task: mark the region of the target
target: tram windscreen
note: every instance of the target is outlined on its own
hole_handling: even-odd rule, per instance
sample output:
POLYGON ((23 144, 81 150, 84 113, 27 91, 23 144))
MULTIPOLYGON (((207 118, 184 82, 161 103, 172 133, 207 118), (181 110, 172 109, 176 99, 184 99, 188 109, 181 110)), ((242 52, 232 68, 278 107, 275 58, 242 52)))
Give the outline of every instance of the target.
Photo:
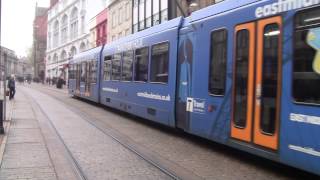
POLYGON ((303 11, 296 15, 295 24, 294 45, 293 78, 293 97, 295 102, 311 104, 320 104, 320 8, 314 8, 314 9, 303 11))

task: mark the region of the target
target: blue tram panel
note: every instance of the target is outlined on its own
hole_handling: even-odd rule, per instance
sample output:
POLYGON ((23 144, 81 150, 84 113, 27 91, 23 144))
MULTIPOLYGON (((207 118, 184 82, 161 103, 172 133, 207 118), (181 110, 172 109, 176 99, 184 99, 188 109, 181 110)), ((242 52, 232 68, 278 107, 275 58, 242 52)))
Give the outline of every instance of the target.
POLYGON ((175 127, 174 116, 175 90, 176 84, 176 62, 177 52, 178 30, 181 23, 181 17, 171 21, 127 37, 106 46, 103 52, 101 65, 104 70, 101 75, 100 102, 105 105, 119 109, 136 115, 148 119, 167 125, 175 127))
MULTIPOLYGON (((178 128, 190 133, 270 159, 286 164, 320 175, 320 139, 315 137, 320 137, 320 41, 320 1, 262 0, 236 1, 226 0, 225 1, 198 11, 186 18, 178 18, 124 38, 76 57, 72 64, 77 64, 75 78, 81 80, 84 68, 79 57, 94 57, 98 62, 97 88, 92 90, 95 99, 90 99, 100 103, 159 123, 178 128)), ((70 80, 69 93, 86 98, 88 87, 81 88, 81 81, 70 80)))

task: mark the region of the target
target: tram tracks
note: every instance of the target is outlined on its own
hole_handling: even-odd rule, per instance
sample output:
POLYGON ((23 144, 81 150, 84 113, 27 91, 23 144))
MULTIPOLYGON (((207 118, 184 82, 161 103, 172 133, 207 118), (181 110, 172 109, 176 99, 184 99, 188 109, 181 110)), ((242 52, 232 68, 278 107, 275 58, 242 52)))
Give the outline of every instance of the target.
MULTIPOLYGON (((42 128, 47 131, 53 130, 54 135, 58 137, 60 145, 64 146, 63 147, 63 151, 65 152, 65 156, 64 156, 67 160, 69 165, 71 165, 73 172, 76 178, 80 180, 88 180, 88 179, 84 171, 68 147, 56 128, 39 103, 30 95, 22 91, 21 93, 31 100, 31 106, 33 106, 33 111, 36 115, 35 109, 39 109, 42 116, 44 116, 46 120, 46 124, 44 123, 42 123, 46 125, 42 125, 42 128)), ((45 138, 42 131, 42 136, 44 140, 45 138)), ((49 151, 48 145, 46 145, 46 147, 49 151)))
MULTIPOLYGON (((41 89, 43 88, 36 88, 36 90, 48 95, 49 95, 56 100, 62 103, 71 111, 81 116, 83 120, 90 124, 97 129, 130 151, 138 156, 142 159, 161 171, 169 177, 173 179, 204 179, 197 175, 167 159, 163 158, 156 153, 150 151, 145 147, 132 141, 129 137, 114 129, 105 123, 101 122, 100 120, 96 118, 91 116, 77 108, 73 107, 71 103, 62 98, 58 98, 60 97, 56 94, 62 93, 60 92, 52 90, 49 88, 41 89)), ((54 126, 52 122, 50 121, 51 126, 53 127, 66 148, 67 148, 79 174, 82 175, 82 179, 85 180, 87 179, 79 164, 73 156, 71 152, 68 148, 57 130, 54 126)), ((41 109, 43 113, 43 109, 41 109)))

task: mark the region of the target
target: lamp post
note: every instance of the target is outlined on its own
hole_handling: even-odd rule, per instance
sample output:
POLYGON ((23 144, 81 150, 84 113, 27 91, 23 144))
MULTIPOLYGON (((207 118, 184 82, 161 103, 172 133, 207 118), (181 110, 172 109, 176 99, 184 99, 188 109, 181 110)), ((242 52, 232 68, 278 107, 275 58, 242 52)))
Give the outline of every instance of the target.
MULTIPOLYGON (((1 111, 2 117, 0 117, 0 134, 4 134, 4 130, 3 121, 5 120, 6 116, 6 110, 5 105, 6 101, 6 69, 6 65, 5 60, 6 62, 6 57, 4 57, 3 62, 3 69, 0 70, 4 72, 3 73, 1 72, 3 83, 3 98, 0 109, 1 111)), ((0 0, 0 61, 1 63, 2 55, 1 38, 1 27, 2 9, 2 0, 0 0)))
POLYGON ((37 71, 38 70, 37 67, 37 31, 38 27, 35 23, 34 25, 34 77, 37 77, 38 76, 37 71))

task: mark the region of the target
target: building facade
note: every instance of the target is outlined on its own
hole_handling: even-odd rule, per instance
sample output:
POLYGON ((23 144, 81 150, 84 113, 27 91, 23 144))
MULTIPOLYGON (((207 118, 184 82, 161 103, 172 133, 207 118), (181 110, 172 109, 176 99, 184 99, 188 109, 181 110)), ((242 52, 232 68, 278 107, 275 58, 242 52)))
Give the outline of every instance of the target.
POLYGON ((68 60, 77 53, 86 49, 88 44, 87 40, 87 36, 84 32, 85 21, 85 14, 86 2, 83 0, 73 1, 61 0, 55 3, 48 11, 48 20, 47 43, 46 70, 46 77, 52 78, 57 77, 62 77, 66 79, 67 77, 68 60))
POLYGON ((127 35, 131 34, 132 30, 131 31, 132 23, 132 1, 130 0, 110 0, 108 6, 108 18, 109 16, 107 31, 107 42, 111 42, 127 35))
POLYGON ((33 70, 34 68, 32 64, 26 57, 21 57, 23 58, 19 58, 18 61, 17 66, 17 70, 15 74, 18 77, 22 77, 26 78, 28 77, 32 77, 34 72, 33 70))
POLYGON ((132 32, 134 33, 164 22, 175 18, 181 16, 189 16, 192 12, 222 1, 224 0, 132 0, 132 32))
POLYGON ((47 37, 47 12, 48 8, 38 7, 36 5, 35 14, 35 18, 33 24, 33 55, 34 77, 37 77, 44 81, 45 71, 45 59, 46 55, 47 37))
POLYGON ((107 43, 108 17, 108 12, 107 8, 106 8, 97 15, 97 16, 92 19, 91 20, 89 24, 90 30, 90 45, 91 47, 95 47, 100 46, 107 43))
POLYGON ((101 0, 61 0, 57 1, 53 0, 51 6, 48 12, 48 23, 47 40, 46 63, 46 77, 49 78, 60 77, 64 79, 68 79, 68 68, 69 60, 76 54, 91 48, 89 41, 90 32, 88 26, 90 18, 91 19, 104 9, 106 5, 106 2, 101 0))
MULTIPOLYGON (((7 72, 7 76, 10 76, 12 74, 17 74, 18 64, 18 58, 13 50, 1 46, 1 60, 0 64, 1 68, 6 67, 7 72), (4 54, 8 55, 7 56, 6 62, 6 66, 4 66, 4 54)), ((1 71, 3 70, 2 68, 1 71)))

